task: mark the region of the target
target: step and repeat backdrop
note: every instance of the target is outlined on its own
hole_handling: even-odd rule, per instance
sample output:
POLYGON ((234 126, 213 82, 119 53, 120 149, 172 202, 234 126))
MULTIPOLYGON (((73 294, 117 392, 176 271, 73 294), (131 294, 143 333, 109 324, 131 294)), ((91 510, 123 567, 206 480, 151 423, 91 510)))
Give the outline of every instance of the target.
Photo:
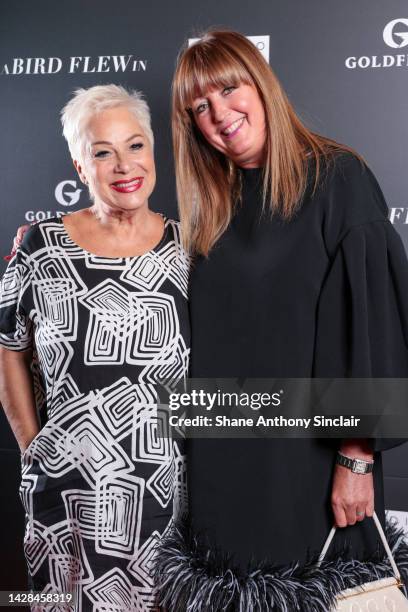
MULTIPOLYGON (((1 158, 0 187, 1 207, 0 236, 1 254, 7 255, 18 225, 69 213, 89 204, 87 191, 77 177, 61 132, 59 112, 76 88, 108 83, 116 83, 143 91, 152 111, 158 181, 151 203, 153 209, 177 217, 170 133, 170 85, 178 51, 187 39, 196 37, 208 26, 224 26, 238 30, 252 39, 274 68, 302 119, 315 130, 354 147, 362 154, 378 178, 388 203, 390 219, 408 248, 408 95, 408 7, 405 1, 355 0, 310 0, 306 3, 299 0, 208 0, 204 3, 192 0, 142 2, 135 0, 101 0, 58 2, 46 0, 17 0, 0 4, 0 146, 1 158)), ((0 449, 2 502, 0 506, 1 551, 1 589, 23 588, 25 584, 25 566, 21 546, 24 519, 17 491, 19 484, 19 453, 2 412, 0 418, 0 449)), ((386 506, 406 526, 408 516, 408 448, 407 444, 385 453, 386 506)), ((0 273, 4 271, 7 262, 0 260, 0 273)))

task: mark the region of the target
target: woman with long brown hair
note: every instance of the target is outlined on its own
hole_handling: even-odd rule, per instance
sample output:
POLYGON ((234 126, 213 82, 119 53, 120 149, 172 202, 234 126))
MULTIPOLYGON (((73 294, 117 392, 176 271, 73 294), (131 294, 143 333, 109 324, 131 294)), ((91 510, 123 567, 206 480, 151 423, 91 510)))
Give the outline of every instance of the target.
MULTIPOLYGON (((180 55, 173 83, 173 132, 178 197, 184 244, 195 256, 190 292, 193 347, 191 374, 193 378, 407 377, 408 371, 407 337, 408 281, 405 252, 400 240, 387 219, 387 207, 375 178, 358 154, 347 147, 309 131, 299 119, 272 70, 252 43, 235 31, 210 31, 180 55)), ((230 610, 329 610, 337 590, 385 573, 386 565, 371 561, 379 543, 370 517, 375 509, 384 523, 384 505, 380 450, 402 441, 354 439, 278 439, 188 440, 188 460, 191 532, 176 531, 157 558, 160 601, 171 610, 207 611, 230 610), (339 528, 334 549, 345 554, 316 572, 306 562, 321 548, 334 521, 339 528)), ((401 564, 407 552, 395 547, 401 564)))

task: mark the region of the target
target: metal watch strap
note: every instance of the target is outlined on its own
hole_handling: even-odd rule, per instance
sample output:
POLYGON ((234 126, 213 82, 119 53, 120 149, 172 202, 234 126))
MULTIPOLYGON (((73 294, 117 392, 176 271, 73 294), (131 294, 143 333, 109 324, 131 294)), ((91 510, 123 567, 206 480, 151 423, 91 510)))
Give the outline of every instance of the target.
POLYGON ((353 473, 362 474, 366 474, 372 472, 374 465, 374 461, 367 461, 360 459, 347 457, 338 451, 336 459, 336 463, 351 470, 353 473))

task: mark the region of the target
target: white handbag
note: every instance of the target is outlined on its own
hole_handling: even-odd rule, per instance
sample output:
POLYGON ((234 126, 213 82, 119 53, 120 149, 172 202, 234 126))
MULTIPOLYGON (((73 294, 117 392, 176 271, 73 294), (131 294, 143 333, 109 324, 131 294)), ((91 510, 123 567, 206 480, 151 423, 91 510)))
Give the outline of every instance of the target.
MULTIPOLYGON (((374 513, 373 518, 385 549, 393 571, 394 577, 385 578, 366 583, 359 586, 341 591, 337 596, 336 603, 331 612, 399 612, 408 611, 408 601, 399 588, 403 587, 399 571, 394 560, 383 530, 377 515, 374 513)), ((327 539, 317 562, 317 567, 319 567, 325 556, 336 531, 336 527, 333 527, 327 539)))

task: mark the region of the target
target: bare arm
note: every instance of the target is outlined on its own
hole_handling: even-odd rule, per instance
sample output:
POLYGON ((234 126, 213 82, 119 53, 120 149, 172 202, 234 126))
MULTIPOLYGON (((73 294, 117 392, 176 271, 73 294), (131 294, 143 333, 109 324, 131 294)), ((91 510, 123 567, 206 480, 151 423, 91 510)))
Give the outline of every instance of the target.
POLYGON ((24 351, 14 351, 0 347, 0 401, 21 451, 23 453, 39 431, 39 425, 36 411, 32 377, 30 366, 32 355, 31 349, 24 351))

